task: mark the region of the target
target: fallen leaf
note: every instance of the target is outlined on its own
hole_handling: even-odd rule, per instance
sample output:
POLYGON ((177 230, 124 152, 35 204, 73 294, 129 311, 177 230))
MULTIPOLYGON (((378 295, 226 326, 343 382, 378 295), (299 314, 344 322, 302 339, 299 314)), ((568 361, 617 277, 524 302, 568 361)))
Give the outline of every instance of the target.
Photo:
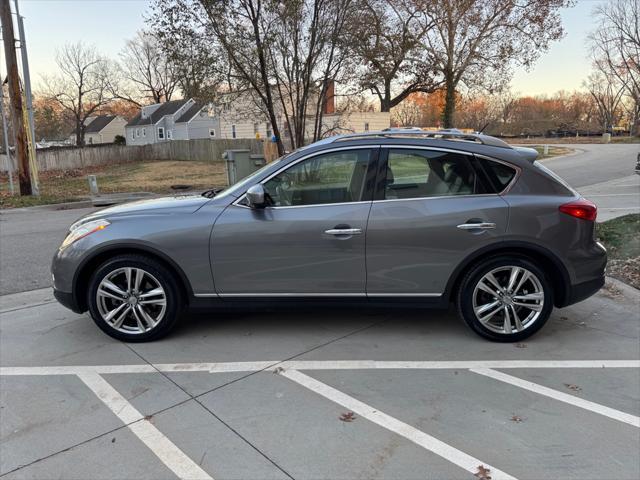
POLYGON ((517 415, 513 415, 510 420, 516 423, 521 423, 523 421, 522 417, 521 417, 517 415))
POLYGON ((279 374, 284 371, 284 368, 282 367, 276 367, 273 372, 275 374, 279 374))
POLYGON ((476 477, 481 480, 491 480, 492 477, 490 475, 490 469, 489 469, 483 466, 485 465, 481 465, 477 467, 477 472, 473 475, 476 477))
POLYGON ((341 421, 346 422, 351 422, 357 418, 356 416, 355 418, 354 412, 348 411, 350 412, 343 413, 339 418, 341 421))
POLYGON ((573 391, 581 391, 581 387, 577 386, 579 385, 565 383, 564 385, 569 389, 573 391))
POLYGON ((150 421, 153 417, 153 415, 146 415, 144 418, 144 420, 150 421))
POLYGON ((116 437, 112 438, 111 443, 115 443, 116 442, 116 438, 114 438, 116 437))

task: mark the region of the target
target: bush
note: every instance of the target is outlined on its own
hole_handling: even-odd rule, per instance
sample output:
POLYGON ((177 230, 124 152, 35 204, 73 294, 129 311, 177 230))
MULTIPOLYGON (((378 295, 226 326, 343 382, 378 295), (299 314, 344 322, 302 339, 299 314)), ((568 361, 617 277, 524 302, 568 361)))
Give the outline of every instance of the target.
POLYGON ((120 135, 116 135, 114 139, 114 144, 119 145, 124 145, 126 144, 126 140, 124 136, 120 135))

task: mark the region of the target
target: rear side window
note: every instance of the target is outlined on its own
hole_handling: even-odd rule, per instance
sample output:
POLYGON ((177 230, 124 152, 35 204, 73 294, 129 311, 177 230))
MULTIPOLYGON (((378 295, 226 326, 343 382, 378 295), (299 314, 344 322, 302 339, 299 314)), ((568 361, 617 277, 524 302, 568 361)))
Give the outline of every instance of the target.
POLYGON ((463 195, 469 195, 487 193, 484 184, 480 182, 472 165, 469 156, 456 153, 426 150, 390 149, 388 153, 386 180, 384 187, 384 199, 403 199, 463 195))
POLYGON ((512 181, 516 174, 516 169, 505 164, 485 159, 478 159, 479 164, 487 177, 488 183, 489 185, 493 186, 492 193, 499 193, 505 190, 512 181))

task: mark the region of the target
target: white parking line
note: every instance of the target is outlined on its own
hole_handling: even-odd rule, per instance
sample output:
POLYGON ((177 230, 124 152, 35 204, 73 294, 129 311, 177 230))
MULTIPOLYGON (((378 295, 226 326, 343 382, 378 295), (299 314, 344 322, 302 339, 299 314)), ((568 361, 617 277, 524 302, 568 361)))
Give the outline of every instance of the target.
POLYGON ((98 373, 84 373, 77 375, 111 410, 115 415, 119 417, 136 436, 174 473, 182 480, 213 480, 211 476, 203 470, 184 453, 149 421, 143 417, 139 411, 103 378, 98 373))
POLYGON ((431 436, 352 397, 332 387, 295 370, 283 370, 280 374, 324 397, 343 406, 364 418, 411 441, 425 449, 474 474, 478 471, 478 467, 482 465, 490 470, 492 479, 516 480, 514 477, 431 436))
POLYGON ((528 381, 500 372, 486 368, 480 369, 471 369, 469 371, 482 375, 525 389, 538 394, 543 395, 568 404, 582 408, 636 427, 640 428, 640 417, 635 416, 612 408, 571 395, 528 381))
POLYGON ((328 370, 347 369, 351 370, 366 369, 458 369, 485 368, 516 369, 525 368, 640 368, 640 360, 580 360, 576 361, 566 360, 513 360, 487 361, 483 360, 477 361, 385 361, 357 360, 355 361, 288 361, 278 365, 286 369, 307 370, 328 370))
POLYGON ((327 370, 394 369, 483 369, 558 368, 640 368, 640 360, 535 360, 473 361, 385 361, 363 360, 313 361, 288 361, 268 360, 270 361, 240 362, 191 363, 164 364, 75 366, 0 367, 0 375, 77 375, 85 373, 111 374, 124 373, 149 373, 157 370, 168 373, 177 372, 206 372, 213 373, 236 372, 252 372, 266 369, 273 370, 279 367, 300 370, 327 370))

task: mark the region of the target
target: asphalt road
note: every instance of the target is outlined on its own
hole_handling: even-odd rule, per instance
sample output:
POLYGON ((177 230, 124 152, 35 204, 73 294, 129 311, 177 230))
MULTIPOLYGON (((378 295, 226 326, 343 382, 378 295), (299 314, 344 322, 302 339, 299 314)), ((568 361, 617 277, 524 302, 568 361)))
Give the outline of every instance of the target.
POLYGON ((574 145, 562 145, 575 150, 577 154, 544 160, 544 164, 566 180, 569 184, 578 189, 582 187, 622 178, 633 176, 636 163, 637 155, 640 151, 640 144, 578 144, 574 145))
POLYGON ((10 210, 0 210, 0 295, 45 287, 51 284, 49 269, 54 253, 64 238, 69 226, 77 219, 96 209, 92 208, 65 210, 52 210, 39 207, 10 210))
MULTIPOLYGON (((40 208, 0 210, 0 295, 45 287, 50 285, 49 263, 71 222, 95 209, 55 210, 40 208)), ((640 176, 633 174, 637 153, 640 149, 640 144, 626 144, 596 145, 568 145, 577 150, 576 154, 556 159, 544 160, 546 165, 560 175, 583 194, 602 206, 599 216, 600 220, 640 210, 640 176)))

